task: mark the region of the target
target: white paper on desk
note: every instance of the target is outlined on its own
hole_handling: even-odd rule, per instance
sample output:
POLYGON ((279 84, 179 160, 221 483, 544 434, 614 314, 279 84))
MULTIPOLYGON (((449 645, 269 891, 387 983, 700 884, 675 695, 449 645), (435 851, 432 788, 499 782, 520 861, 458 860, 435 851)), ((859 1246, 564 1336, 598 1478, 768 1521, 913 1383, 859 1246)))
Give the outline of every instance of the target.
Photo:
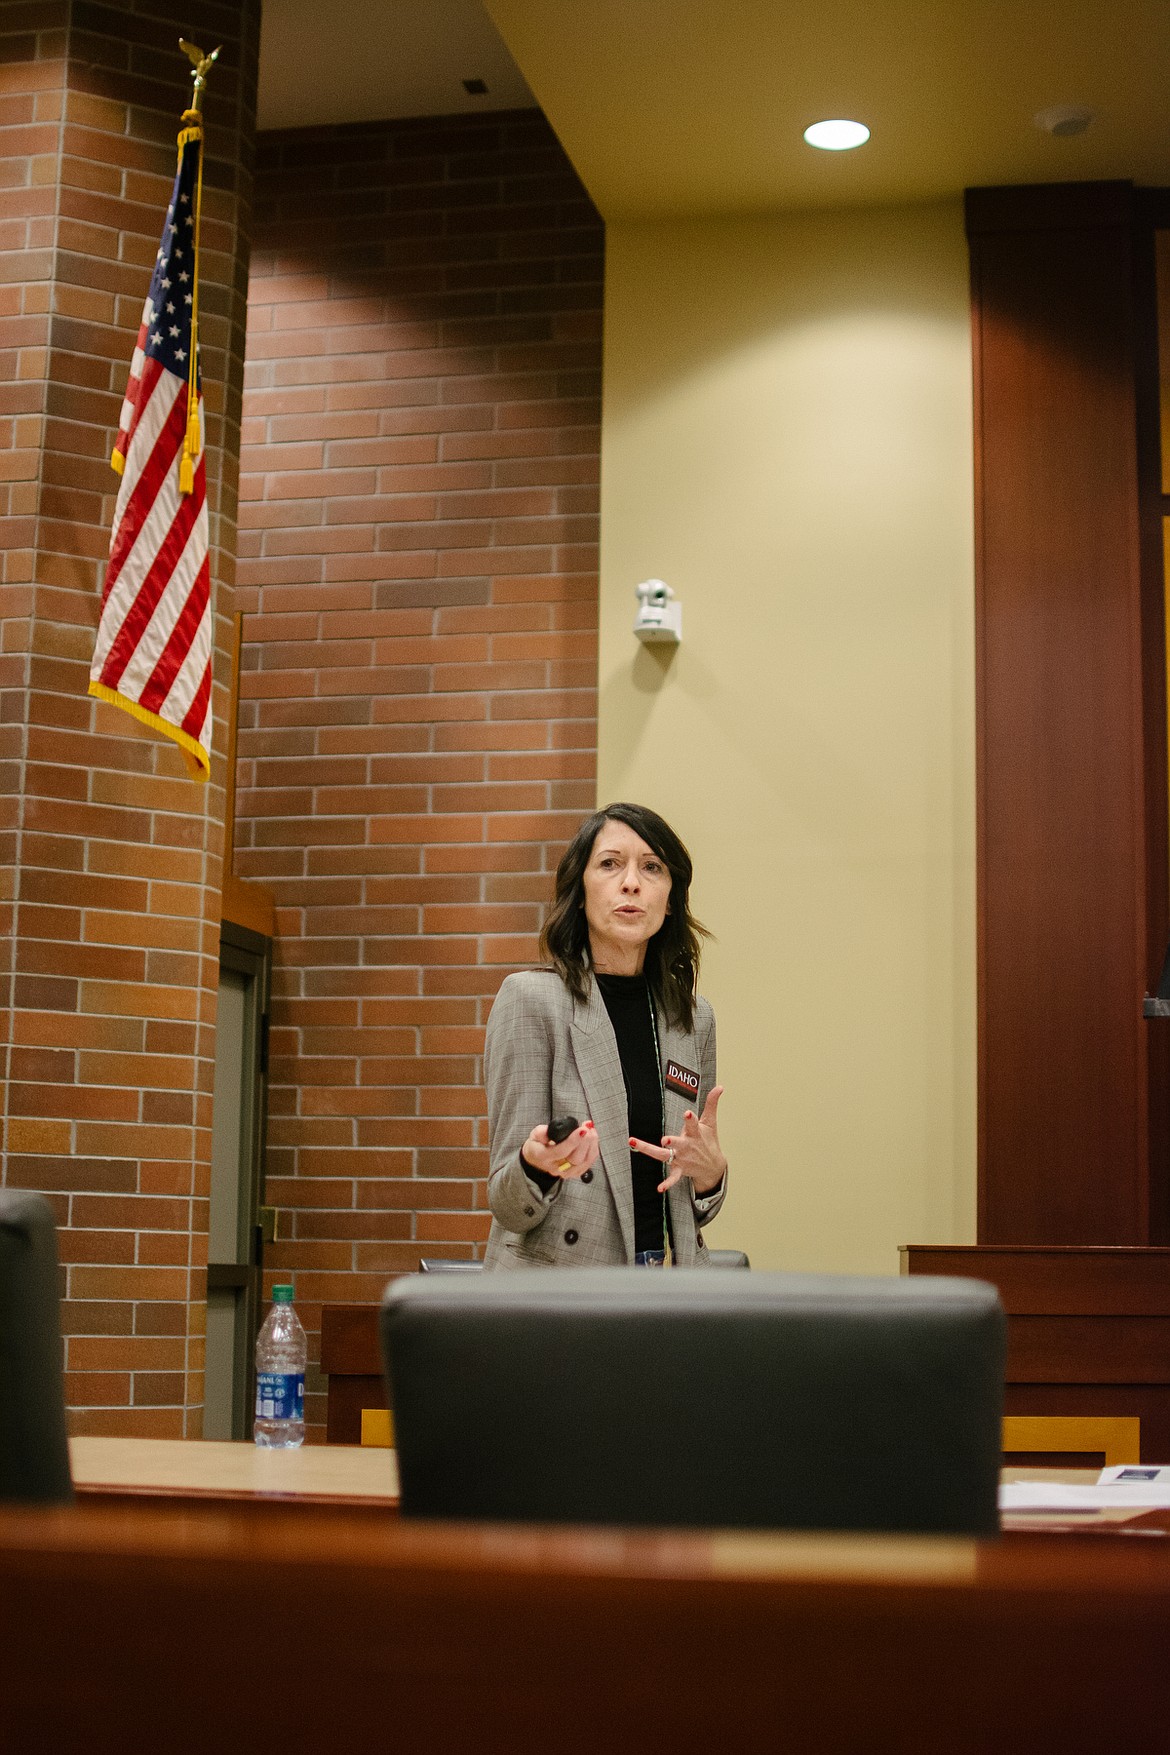
POLYGON ((1026 1481, 1002 1483, 999 1490, 999 1508, 1003 1511, 1094 1511, 1123 1506, 1134 1508, 1170 1508, 1170 1471, 1165 1471, 1168 1478, 1162 1482, 1124 1482, 1105 1484, 1073 1485, 1056 1482, 1026 1481))
POLYGON ((1096 1484, 1101 1487, 1108 1485, 1145 1487, 1157 1490, 1170 1490, 1170 1466, 1143 1464, 1111 1465, 1102 1469, 1096 1484))

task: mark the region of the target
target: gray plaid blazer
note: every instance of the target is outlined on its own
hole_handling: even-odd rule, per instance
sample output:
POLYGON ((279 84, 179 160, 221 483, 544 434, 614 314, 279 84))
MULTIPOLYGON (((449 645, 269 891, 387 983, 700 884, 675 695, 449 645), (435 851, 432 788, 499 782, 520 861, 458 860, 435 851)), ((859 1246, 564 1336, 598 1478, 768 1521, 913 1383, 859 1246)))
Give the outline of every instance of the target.
MULTIPOLYGON (((615 1036, 600 991, 590 977, 587 1001, 577 1003, 554 971, 535 970, 509 975, 501 985, 487 1024, 484 1062, 490 1139, 489 1200, 493 1218, 485 1259, 485 1268, 624 1265, 634 1257, 634 1222, 627 1101, 615 1036), (602 1151, 590 1178, 559 1182, 546 1196, 523 1174, 519 1149, 534 1126, 563 1114, 594 1121, 602 1151)), ((658 1016, 660 1052, 664 1070, 669 1059, 700 1075, 699 1092, 692 1098, 664 1090, 665 1133, 681 1133, 686 1108, 700 1112, 716 1079, 715 1020, 709 1003, 699 998, 693 1033, 670 1027, 658 1016)), ((697 1197, 692 1183, 684 1177, 668 1194, 675 1260, 681 1267, 707 1264, 701 1228, 721 1207, 727 1180, 712 1197, 697 1197)))

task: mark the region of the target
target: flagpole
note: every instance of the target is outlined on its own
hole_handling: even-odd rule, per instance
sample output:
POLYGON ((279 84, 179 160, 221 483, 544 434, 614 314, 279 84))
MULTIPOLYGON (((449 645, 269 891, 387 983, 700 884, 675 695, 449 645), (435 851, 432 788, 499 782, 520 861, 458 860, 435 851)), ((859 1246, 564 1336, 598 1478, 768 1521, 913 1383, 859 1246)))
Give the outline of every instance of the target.
POLYGON ((199 266, 203 165, 203 143, 202 106, 208 72, 220 53, 220 46, 207 56, 195 45, 180 38, 180 46, 192 63, 193 96, 191 106, 183 112, 181 130, 178 136, 178 149, 181 157, 184 146, 193 142, 198 143, 198 162, 196 179, 193 248, 191 342, 188 367, 187 418, 179 476, 180 493, 188 494, 193 491, 195 463, 201 447, 201 427, 198 397, 198 376, 199 266))

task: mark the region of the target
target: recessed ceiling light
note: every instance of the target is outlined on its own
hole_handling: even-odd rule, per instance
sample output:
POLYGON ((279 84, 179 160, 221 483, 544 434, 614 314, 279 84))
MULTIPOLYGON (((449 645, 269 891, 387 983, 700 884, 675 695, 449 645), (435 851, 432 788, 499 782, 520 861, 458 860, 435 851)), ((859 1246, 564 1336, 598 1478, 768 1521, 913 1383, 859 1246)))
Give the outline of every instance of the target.
POLYGON ((810 146, 829 151, 843 151, 862 146, 870 137, 870 129, 860 122, 844 119, 830 119, 814 123, 804 130, 803 138, 810 146))

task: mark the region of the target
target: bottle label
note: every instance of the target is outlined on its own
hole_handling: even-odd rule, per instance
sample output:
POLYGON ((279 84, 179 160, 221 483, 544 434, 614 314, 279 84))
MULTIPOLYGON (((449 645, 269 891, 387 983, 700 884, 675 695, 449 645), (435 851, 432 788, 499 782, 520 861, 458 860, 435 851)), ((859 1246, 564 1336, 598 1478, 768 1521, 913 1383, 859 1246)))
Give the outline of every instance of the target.
POLYGON ((257 1373, 255 1416, 266 1419, 304 1419, 304 1374, 257 1373))

